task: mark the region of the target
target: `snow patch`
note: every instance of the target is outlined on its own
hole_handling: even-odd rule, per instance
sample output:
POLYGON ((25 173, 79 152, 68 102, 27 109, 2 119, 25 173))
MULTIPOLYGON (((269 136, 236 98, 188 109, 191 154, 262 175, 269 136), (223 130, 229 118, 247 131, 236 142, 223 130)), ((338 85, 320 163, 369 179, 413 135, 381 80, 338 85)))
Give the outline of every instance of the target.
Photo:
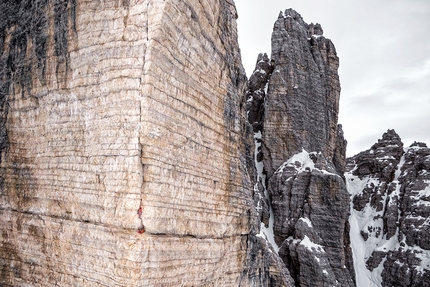
POLYGON ((419 247, 417 248, 421 249, 421 252, 418 252, 416 255, 420 260, 421 261, 419 266, 416 267, 417 272, 423 274, 425 269, 426 270, 429 271, 430 269, 430 250, 424 250, 420 248, 419 247))
POLYGON ((302 149, 302 152, 299 153, 294 155, 280 166, 275 173, 282 173, 285 167, 289 165, 293 165, 299 173, 307 169, 310 171, 314 169, 315 169, 315 165, 311 158, 310 159, 309 154, 306 150, 302 149))
POLYGON ((309 227, 312 227, 312 224, 309 218, 305 218, 301 217, 303 218, 298 219, 301 220, 306 223, 309 227))
POLYGON ((264 91, 267 96, 268 93, 268 86, 269 82, 267 81, 264 88, 264 91))
POLYGON ((325 252, 323 246, 320 245, 312 242, 308 237, 308 236, 305 235, 303 240, 301 240, 300 245, 302 245, 306 247, 309 250, 315 252, 313 251, 325 252))
POLYGON ((330 172, 326 170, 316 168, 314 163, 310 156, 311 154, 315 155, 318 153, 314 152, 309 153, 304 149, 302 149, 302 152, 296 154, 291 157, 278 168, 275 172, 275 174, 278 173, 282 173, 287 166, 291 166, 295 168, 298 174, 304 171, 312 172, 310 171, 316 170, 322 173, 327 175, 340 177, 338 174, 330 172))
MULTIPOLYGON (((353 208, 353 201, 354 196, 362 194, 364 188, 381 185, 378 179, 367 177, 361 179, 350 172, 345 174, 347 189, 351 196, 350 211, 350 234, 351 246, 353 253, 354 268, 356 273, 357 287, 379 287, 382 283, 382 278, 381 274, 383 270, 383 265, 387 258, 383 258, 382 262, 372 271, 368 270, 365 263, 371 256, 373 251, 380 251, 387 252, 391 250, 397 250, 400 246, 398 239, 398 229, 395 235, 388 239, 383 233, 383 222, 382 218, 385 205, 381 211, 377 211, 367 203, 363 210, 358 211, 353 208), (365 242, 360 231, 366 232, 369 236, 365 242)), ((382 200, 383 204, 395 204, 394 197, 399 196, 400 190, 398 179, 401 173, 401 168, 406 160, 403 155, 395 173, 395 177, 393 181, 396 185, 396 189, 389 195, 385 194, 382 200)))
POLYGON ((257 70, 257 72, 261 74, 266 74, 266 71, 262 69, 257 70))

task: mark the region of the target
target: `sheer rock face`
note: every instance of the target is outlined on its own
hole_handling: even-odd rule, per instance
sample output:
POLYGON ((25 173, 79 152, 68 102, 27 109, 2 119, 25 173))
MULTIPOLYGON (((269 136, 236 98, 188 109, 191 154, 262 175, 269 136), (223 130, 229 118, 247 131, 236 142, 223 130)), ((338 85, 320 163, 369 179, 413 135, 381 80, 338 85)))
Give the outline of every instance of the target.
POLYGON ((306 24, 298 13, 293 10, 289 9, 280 15, 274 26, 274 30, 272 34, 272 50, 273 72, 268 85, 268 93, 265 100, 264 118, 263 125, 265 129, 263 136, 264 165, 269 177, 284 161, 302 150, 321 152, 325 158, 332 160, 336 142, 340 85, 337 71, 339 62, 333 43, 322 35, 322 30, 319 24, 306 24))
MULTIPOLYGON (((344 179, 346 142, 343 137, 341 126, 337 124, 340 87, 337 71, 339 61, 334 47, 331 41, 323 36, 320 24, 306 24, 298 13, 290 9, 280 15, 274 26, 272 37, 272 60, 262 54, 258 57, 256 68, 250 79, 247 101, 248 118, 257 136, 261 133, 261 149, 255 160, 264 164, 264 169, 267 192, 270 198, 273 221, 273 226, 263 222, 266 227, 273 228, 274 243, 279 249, 278 255, 288 269, 288 275, 295 282, 295 286, 354 286, 354 275, 351 251, 349 245, 349 198, 344 179)), ((271 234, 266 234, 262 225, 262 233, 268 238, 271 234)))
POLYGON ((352 260, 348 237, 349 231, 348 221, 349 209, 349 198, 343 178, 333 169, 329 171, 318 164, 318 157, 316 153, 309 154, 305 151, 292 157, 279 168, 269 180, 268 190, 270 194, 274 218, 274 227, 275 241, 280 248, 279 254, 289 269, 298 286, 354 286, 352 260))
POLYGON ((250 222, 251 186, 247 169, 251 164, 251 143, 246 142, 244 89, 246 79, 241 65, 235 25, 236 12, 232 1, 162 0, 116 1, 39 0, 35 1, 3 1, 0 5, 0 139, 1 156, 0 225, 0 285, 5 286, 77 286, 238 286, 243 275, 250 222), (140 219, 136 213, 141 205, 143 211, 140 219))
POLYGON ((294 287, 295 283, 284 263, 270 244, 263 238, 251 233, 248 237, 248 249, 246 262, 248 267, 244 272, 239 286, 252 286, 275 287, 294 287))
POLYGON ((372 278, 377 281, 380 286, 428 286, 430 275, 430 243, 429 239, 430 229, 429 225, 430 207, 430 150, 424 143, 415 143, 405 149, 398 134, 393 130, 388 130, 369 150, 362 152, 348 160, 348 166, 347 181, 352 200, 351 213, 351 238, 355 238, 352 245, 354 252, 362 256, 355 258, 357 278, 363 286, 374 282, 370 282, 365 278, 372 278))

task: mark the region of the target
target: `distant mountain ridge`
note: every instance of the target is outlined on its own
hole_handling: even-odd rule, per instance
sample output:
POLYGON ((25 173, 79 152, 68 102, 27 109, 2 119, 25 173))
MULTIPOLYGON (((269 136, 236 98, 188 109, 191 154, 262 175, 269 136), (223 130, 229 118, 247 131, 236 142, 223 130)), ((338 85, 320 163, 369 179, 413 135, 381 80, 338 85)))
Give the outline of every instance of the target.
POLYGON ((393 130, 388 130, 371 148, 348 159, 346 178, 348 189, 352 199, 350 219, 352 246, 355 257, 354 261, 358 286, 368 286, 372 283, 378 286, 430 286, 430 149, 423 143, 415 142, 409 147, 404 147, 399 135, 393 130))

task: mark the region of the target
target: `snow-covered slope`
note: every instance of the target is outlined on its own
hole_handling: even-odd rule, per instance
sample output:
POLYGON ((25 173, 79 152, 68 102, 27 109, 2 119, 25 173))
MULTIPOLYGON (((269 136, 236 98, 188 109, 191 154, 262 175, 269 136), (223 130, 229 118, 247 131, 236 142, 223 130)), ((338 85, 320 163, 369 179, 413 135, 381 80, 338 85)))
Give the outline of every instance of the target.
POLYGON ((429 218, 430 214, 430 149, 421 143, 415 143, 411 147, 403 148, 403 144, 398 136, 393 130, 389 130, 372 148, 351 158, 348 163, 349 171, 345 174, 348 190, 351 196, 350 232, 351 246, 353 250, 354 265, 358 287, 387 286, 429 286, 430 264, 429 218))

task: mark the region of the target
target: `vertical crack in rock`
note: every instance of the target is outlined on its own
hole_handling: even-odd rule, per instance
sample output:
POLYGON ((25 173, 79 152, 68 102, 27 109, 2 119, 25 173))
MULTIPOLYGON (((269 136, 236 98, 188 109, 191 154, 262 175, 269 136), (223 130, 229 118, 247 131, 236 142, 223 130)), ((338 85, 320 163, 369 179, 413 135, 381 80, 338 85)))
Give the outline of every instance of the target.
MULTIPOLYGON (((145 194, 145 163, 144 159, 145 143, 143 139, 143 131, 146 129, 142 126, 145 118, 144 111, 148 110, 146 104, 147 102, 146 97, 148 96, 145 91, 145 84, 148 80, 147 76, 149 72, 151 62, 148 56, 149 50, 148 48, 150 39, 150 7, 151 1, 147 1, 144 5, 145 8, 142 14, 144 15, 143 28, 144 32, 142 48, 142 59, 139 83, 139 89, 141 92, 139 95, 139 122, 138 127, 139 131, 138 134, 139 158, 140 180, 139 201, 136 207, 138 211, 139 225, 138 230, 147 232, 145 225, 145 219, 147 211, 147 204, 145 194)), ((130 13, 129 0, 123 0, 123 5, 127 7, 127 19, 124 19, 124 23, 129 21, 130 13)), ((125 25, 124 29, 124 33, 128 32, 125 25)), ((122 39, 127 40, 127 38, 124 34, 122 39)))
POLYGON ((76 0, 53 0, 54 36, 54 54, 56 57, 56 69, 57 81, 61 82, 66 83, 68 79, 68 74, 70 70, 69 38, 71 37, 71 32, 76 33, 76 0))
POLYGON ((430 199, 429 193, 430 173, 430 149, 423 143, 415 143, 408 147, 404 147, 399 135, 393 130, 388 130, 371 148, 348 159, 346 178, 352 201, 350 222, 351 228, 351 243, 354 253, 354 260, 357 282, 357 286, 366 286, 374 284, 378 286, 424 286, 430 277, 430 246, 428 238, 429 233, 430 199))
POLYGON ((261 234, 269 233, 266 228, 267 222, 275 242, 271 245, 279 246, 279 251, 275 249, 276 257, 281 258, 289 272, 283 274, 296 286, 355 286, 354 275, 348 232, 349 198, 344 179, 346 141, 344 140, 341 126, 337 123, 340 86, 337 72, 338 60, 334 46, 330 40, 325 38, 320 24, 306 24, 298 13, 289 9, 280 14, 274 26, 272 37, 272 52, 271 59, 261 53, 258 58, 256 69, 250 78, 247 100, 248 119, 258 135, 256 145, 262 149, 256 151, 257 164, 264 166, 264 176, 267 183, 268 199, 263 196, 264 185, 257 180, 254 197, 262 198, 254 201, 261 223, 261 234), (270 221, 266 218, 274 218, 273 229, 270 221), (267 210, 273 210, 273 214, 267 215, 267 210))
POLYGON ((277 254, 279 249, 275 241, 273 229, 274 221, 274 217, 268 192, 266 188, 267 182, 262 159, 261 146, 262 128, 261 123, 264 112, 264 98, 267 91, 267 83, 273 68, 271 62, 266 54, 260 54, 258 57, 256 67, 248 82, 248 88, 246 92, 246 107, 249 129, 252 135, 254 150, 252 153, 253 157, 253 166, 248 168, 254 172, 252 172, 254 184, 253 191, 253 205, 251 209, 251 230, 247 240, 247 249, 246 268, 241 278, 240 286, 295 286, 294 282, 290 275, 288 270, 285 265, 277 254))

